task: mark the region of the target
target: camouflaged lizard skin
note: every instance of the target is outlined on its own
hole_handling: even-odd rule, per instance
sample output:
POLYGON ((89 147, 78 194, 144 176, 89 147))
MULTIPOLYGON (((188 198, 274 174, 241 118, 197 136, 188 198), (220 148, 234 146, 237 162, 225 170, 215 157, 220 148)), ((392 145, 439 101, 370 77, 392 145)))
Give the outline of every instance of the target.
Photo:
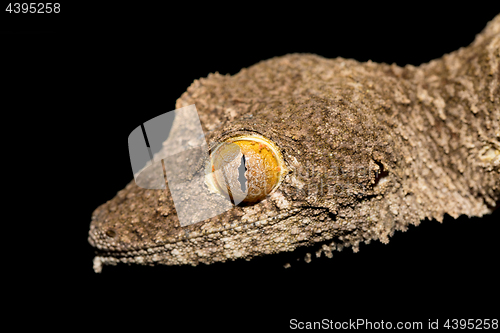
MULTIPOLYGON (((444 214, 478 216, 490 213, 500 200, 500 15, 493 19, 471 45, 420 66, 399 66, 339 58, 327 59, 311 54, 292 54, 263 61, 232 76, 215 73, 195 81, 177 101, 176 109, 195 103, 209 145, 235 135, 258 133, 273 141, 281 151, 289 171, 283 182, 267 199, 249 207, 236 207, 217 217, 181 228, 168 190, 148 190, 140 188, 132 181, 111 200, 97 208, 93 213, 88 242, 98 250, 93 267, 99 273, 104 265, 121 263, 181 265, 218 262, 294 250, 300 246, 322 245, 317 253, 331 256, 332 251, 351 246, 357 252, 360 243, 376 240, 386 243, 396 230, 402 231, 426 218, 442 221, 444 214)), ((182 119, 175 119, 171 135, 179 139, 187 129, 183 128, 182 119)), ((164 147, 180 149, 170 137, 164 147)))

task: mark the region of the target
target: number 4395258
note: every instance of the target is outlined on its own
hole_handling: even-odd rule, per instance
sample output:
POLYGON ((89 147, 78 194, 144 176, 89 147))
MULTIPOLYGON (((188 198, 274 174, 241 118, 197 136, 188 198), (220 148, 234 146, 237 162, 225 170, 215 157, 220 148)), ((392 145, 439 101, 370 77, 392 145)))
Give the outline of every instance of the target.
POLYGON ((60 13, 61 10, 60 3, 9 3, 6 9, 7 12, 12 13, 48 13, 46 14, 53 13, 60 13))

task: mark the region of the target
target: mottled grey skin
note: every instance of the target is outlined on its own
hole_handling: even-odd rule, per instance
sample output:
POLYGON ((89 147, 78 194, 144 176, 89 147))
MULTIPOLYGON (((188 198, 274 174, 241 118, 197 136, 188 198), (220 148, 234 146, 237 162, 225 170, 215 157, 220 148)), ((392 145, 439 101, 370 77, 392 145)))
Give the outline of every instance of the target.
MULTIPOLYGON (((378 240, 386 243, 396 230, 404 230, 426 218, 442 221, 445 212, 455 218, 461 215, 480 216, 489 213, 496 207, 500 194, 500 14, 487 27, 469 46, 418 67, 359 62, 344 58, 326 59, 312 54, 292 54, 263 61, 232 76, 215 74, 195 81, 177 101, 176 108, 196 104, 209 146, 235 135, 257 133, 271 140, 281 149, 288 171, 282 184, 266 199, 252 206, 236 207, 217 217, 181 228, 168 190, 148 190, 140 188, 132 181, 111 200, 97 208, 92 217, 89 241, 98 251, 93 267, 98 273, 104 265, 122 263, 181 265, 219 262, 293 250, 299 246, 322 245, 320 252, 331 257, 331 251, 350 246, 357 252, 360 243, 378 240)), ((171 136, 164 146, 171 150, 180 149, 184 131, 181 118, 175 120, 171 136)))

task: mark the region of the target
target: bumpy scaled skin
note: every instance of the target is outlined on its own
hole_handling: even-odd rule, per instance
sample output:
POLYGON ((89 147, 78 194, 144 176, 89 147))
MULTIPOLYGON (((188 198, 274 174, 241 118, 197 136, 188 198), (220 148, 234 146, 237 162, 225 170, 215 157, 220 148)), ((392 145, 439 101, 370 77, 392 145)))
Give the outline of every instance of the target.
MULTIPOLYGON (((298 247, 319 244, 323 253, 331 257, 331 251, 350 246, 357 252, 360 243, 375 240, 386 242, 396 230, 406 230, 409 224, 418 225, 425 217, 441 221, 445 212, 455 218, 460 215, 479 216, 490 213, 500 198, 500 22, 500 14, 486 28, 471 45, 418 67, 359 62, 342 58, 328 59, 308 54, 292 54, 263 61, 232 76, 212 75, 195 81, 177 102, 176 108, 196 104, 209 147, 232 136, 257 133, 273 141, 281 150, 288 172, 280 186, 266 199, 252 206, 236 207, 217 217, 181 228, 168 190, 148 190, 140 188, 132 181, 111 200, 97 208, 92 217, 89 242, 98 249, 93 268, 99 273, 103 265, 123 263, 180 265, 217 262, 293 250, 298 247)), ((180 149, 184 131, 181 119, 175 119, 170 139, 164 145, 171 150, 180 149)))

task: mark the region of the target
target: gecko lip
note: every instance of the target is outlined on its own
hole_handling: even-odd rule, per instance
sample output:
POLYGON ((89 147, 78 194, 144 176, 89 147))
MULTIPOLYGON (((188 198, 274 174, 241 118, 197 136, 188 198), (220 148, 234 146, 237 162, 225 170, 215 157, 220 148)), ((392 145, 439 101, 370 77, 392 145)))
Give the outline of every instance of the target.
MULTIPOLYGON (((92 226, 88 238, 89 243, 94 247, 96 257, 99 257, 102 262, 106 264, 114 264, 118 262, 130 263, 135 262, 139 258, 151 257, 156 253, 165 253, 170 254, 170 251, 175 250, 175 245, 179 242, 184 242, 199 236, 186 236, 186 238, 172 242, 166 242, 153 247, 135 248, 127 248, 119 249, 119 246, 114 246, 110 243, 105 242, 106 237, 111 240, 106 234, 105 230, 101 230, 92 226), (167 249, 168 246, 172 246, 172 249, 167 249)), ((278 215, 250 223, 233 223, 229 226, 218 229, 203 235, 206 236, 233 229, 240 228, 244 231, 253 228, 260 228, 271 225, 281 223, 289 219, 299 216, 304 209, 300 207, 278 215)), ((117 239, 118 235, 113 238, 117 239)))

